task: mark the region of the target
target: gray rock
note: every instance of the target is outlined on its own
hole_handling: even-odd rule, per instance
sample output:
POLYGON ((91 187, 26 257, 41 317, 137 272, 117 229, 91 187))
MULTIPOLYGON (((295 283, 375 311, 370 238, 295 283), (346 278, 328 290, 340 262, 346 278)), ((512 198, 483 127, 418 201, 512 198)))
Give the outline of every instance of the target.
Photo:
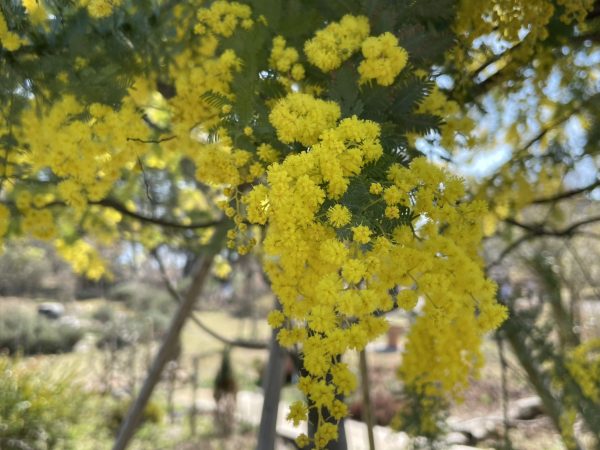
POLYGON ((535 396, 518 399, 514 402, 509 411, 509 418, 515 420, 530 420, 544 414, 543 408, 543 404, 540 398, 535 396))
POLYGON ((64 315, 65 308, 61 303, 53 302, 46 302, 39 304, 37 310, 38 314, 42 315, 50 319, 58 319, 64 315))
POLYGON ((493 417, 479 417, 461 421, 453 420, 448 422, 453 431, 461 433, 467 437, 469 443, 475 443, 484 440, 497 434, 497 426, 500 421, 501 423, 501 418, 497 417, 493 417))
POLYGON ((469 438, 465 434, 461 432, 454 431, 449 433, 448 433, 445 438, 445 442, 449 445, 464 445, 469 443, 469 438))

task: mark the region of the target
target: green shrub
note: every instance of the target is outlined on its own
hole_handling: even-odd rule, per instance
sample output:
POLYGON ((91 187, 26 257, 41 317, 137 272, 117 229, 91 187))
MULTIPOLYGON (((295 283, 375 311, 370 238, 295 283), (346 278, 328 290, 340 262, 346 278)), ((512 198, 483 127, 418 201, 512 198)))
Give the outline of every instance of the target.
POLYGON ((3 307, 0 316, 0 350, 13 354, 20 352, 26 355, 39 354, 52 354, 72 351, 75 345, 83 337, 83 331, 80 327, 60 321, 50 320, 24 307, 18 306, 3 307))
POLYGON ((56 380, 38 365, 34 366, 22 364, 0 355, 0 450, 48 450, 77 448, 72 445, 69 431, 79 421, 80 411, 86 397, 69 376, 56 380))
POLYGON ((103 304, 95 310, 92 316, 93 319, 98 321, 102 323, 108 323, 114 320, 115 316, 115 311, 112 305, 108 304, 103 304))
MULTIPOLYGON (((131 400, 123 400, 113 404, 109 409, 105 420, 105 424, 110 431, 115 434, 117 433, 131 405, 131 400)), ((157 424, 161 423, 164 417, 164 410, 158 403, 151 400, 146 406, 143 412, 140 425, 147 424, 157 424)))
POLYGON ((164 288, 160 288, 144 283, 137 281, 119 284, 110 290, 109 297, 111 300, 123 302, 132 312, 134 316, 134 321, 138 324, 137 331, 141 340, 147 340, 160 335, 165 332, 169 324, 175 309, 176 304, 164 288))
POLYGON ((4 243, 4 250, 0 256, 0 296, 43 297, 66 299, 73 298, 75 285, 75 277, 68 265, 57 256, 55 251, 49 245, 39 242, 22 240, 4 243))

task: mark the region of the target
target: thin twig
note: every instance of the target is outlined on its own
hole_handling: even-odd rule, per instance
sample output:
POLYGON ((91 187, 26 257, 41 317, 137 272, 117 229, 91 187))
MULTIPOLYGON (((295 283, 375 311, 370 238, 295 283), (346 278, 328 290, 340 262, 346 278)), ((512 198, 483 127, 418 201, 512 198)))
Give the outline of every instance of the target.
POLYGON ((129 141, 137 142, 147 144, 157 144, 175 139, 177 136, 173 135, 165 138, 155 139, 143 140, 145 139, 127 137, 126 140, 129 141))
POLYGON ((145 186, 146 194, 147 197, 150 202, 150 203, 154 203, 154 199, 152 198, 151 193, 150 184, 142 161, 140 157, 138 155, 137 160, 140 168, 142 172, 143 181, 145 186))
POLYGON ((107 207, 115 210, 125 215, 138 220, 169 228, 186 229, 196 229, 212 227, 223 223, 223 220, 212 220, 210 221, 186 224, 152 217, 141 214, 130 210, 121 203, 114 199, 110 198, 106 198, 98 201, 89 201, 90 204, 107 207))

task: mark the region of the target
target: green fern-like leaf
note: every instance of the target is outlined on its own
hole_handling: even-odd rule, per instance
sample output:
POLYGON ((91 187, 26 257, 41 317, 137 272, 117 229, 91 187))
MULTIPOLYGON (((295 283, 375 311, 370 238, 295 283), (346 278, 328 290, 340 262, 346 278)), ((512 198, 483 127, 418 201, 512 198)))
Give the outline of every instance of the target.
POLYGON ((208 91, 201 95, 201 100, 210 106, 217 108, 221 108, 226 105, 231 103, 230 99, 223 95, 213 91, 208 91))

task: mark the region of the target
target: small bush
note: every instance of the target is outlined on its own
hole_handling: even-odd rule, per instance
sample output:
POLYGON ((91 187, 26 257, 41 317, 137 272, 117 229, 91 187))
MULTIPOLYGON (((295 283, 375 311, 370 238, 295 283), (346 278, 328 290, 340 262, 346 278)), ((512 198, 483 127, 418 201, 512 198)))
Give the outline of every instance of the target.
POLYGON ((135 344, 139 339, 139 335, 136 329, 138 325, 127 318, 118 316, 113 318, 110 322, 104 323, 95 345, 99 348, 106 349, 118 350, 130 345, 135 344))
MULTIPOLYGON (((131 400, 125 400, 113 404, 111 408, 109 408, 105 422, 106 425, 111 432, 115 434, 117 433, 131 405, 131 400)), ((147 424, 157 424, 161 423, 164 417, 164 409, 157 403, 153 401, 149 401, 143 412, 140 425, 147 424)))
POLYGON ((80 409, 86 398, 69 376, 56 380, 39 367, 20 364, 5 356, 0 356, 0 450, 46 450, 75 448, 70 441, 69 430, 78 422, 80 409))
POLYGON ((113 307, 108 304, 103 304, 95 310, 93 314, 92 313, 92 318, 97 321, 103 323, 108 323, 114 320, 115 316, 115 312, 113 307))
POLYGON ((68 265, 57 256, 55 251, 48 245, 40 242, 24 241, 13 241, 4 245, 4 250, 0 257, 0 296, 41 297, 48 297, 66 299, 74 298, 75 277, 68 265))
POLYGON ((108 295, 111 300, 123 302, 133 313, 140 320, 135 320, 139 324, 138 331, 141 340, 147 340, 160 335, 165 332, 169 324, 175 309, 176 304, 166 291, 162 288, 158 288, 141 282, 128 282, 115 286, 108 295))
POLYGON ((0 350, 13 354, 20 352, 26 355, 39 354, 50 354, 70 352, 83 335, 83 330, 78 326, 60 321, 50 320, 31 311, 24 307, 16 306, 4 307, 0 316, 0 350))

